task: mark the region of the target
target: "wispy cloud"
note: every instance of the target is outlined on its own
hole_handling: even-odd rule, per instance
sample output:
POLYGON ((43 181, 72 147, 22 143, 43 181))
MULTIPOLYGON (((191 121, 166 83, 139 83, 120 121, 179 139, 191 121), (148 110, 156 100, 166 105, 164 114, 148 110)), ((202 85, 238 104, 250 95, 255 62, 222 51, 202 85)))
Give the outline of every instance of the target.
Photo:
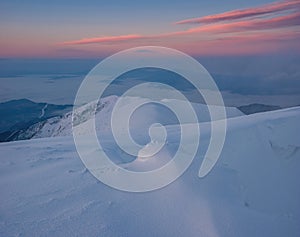
POLYGON ((298 0, 285 0, 287 1, 283 1, 265 5, 263 6, 252 8, 235 10, 219 14, 211 15, 198 18, 196 18, 188 19, 176 22, 175 24, 201 24, 216 23, 222 21, 234 20, 238 20, 246 18, 260 16, 269 14, 273 13, 272 14, 284 11, 291 10, 299 11, 300 9, 300 1, 298 0))
POLYGON ((178 32, 178 34, 203 33, 234 33, 246 31, 272 30, 280 28, 291 27, 300 25, 300 12, 284 16, 280 16, 271 18, 263 19, 257 19, 225 23, 221 23, 196 27, 186 30, 187 31, 178 32))
POLYGON ((170 38, 170 37, 179 36, 192 35, 198 33, 207 33, 203 36, 213 35, 223 33, 236 33, 248 31, 270 30, 274 30, 280 28, 296 26, 300 25, 300 12, 284 16, 280 16, 272 18, 264 19, 255 19, 250 21, 248 20, 236 22, 223 23, 215 24, 204 25, 192 28, 185 30, 167 33, 154 35, 130 35, 110 36, 91 38, 87 38, 73 41, 69 41, 61 43, 63 45, 76 45, 85 44, 108 43, 118 43, 131 41, 136 40, 148 40, 170 38))
POLYGON ((110 36, 102 37, 89 38, 85 38, 80 40, 71 41, 67 41, 60 44, 64 45, 74 45, 87 44, 104 43, 119 42, 131 40, 144 38, 143 36, 135 34, 131 34, 131 35, 110 36))
POLYGON ((288 35, 287 41, 295 41, 299 38, 300 28, 300 0, 287 0, 266 5, 260 7, 237 10, 209 16, 177 22, 177 24, 198 23, 201 24, 191 28, 177 31, 151 35, 131 34, 127 35, 96 37, 98 38, 88 38, 72 41, 63 42, 62 45, 73 45, 94 44, 105 45, 110 44, 118 46, 132 44, 154 44, 158 42, 160 45, 169 46, 180 45, 181 50, 185 48, 189 49, 196 44, 215 47, 216 43, 219 44, 222 42, 229 44, 233 53, 235 43, 238 42, 240 47, 243 43, 251 53, 251 47, 259 50, 270 47, 275 48, 274 45, 276 41, 283 45, 282 36, 288 35), (272 46, 266 45, 266 41, 273 41, 272 46), (255 41, 256 45, 250 44, 255 41), (258 45, 261 41, 261 47, 258 45))

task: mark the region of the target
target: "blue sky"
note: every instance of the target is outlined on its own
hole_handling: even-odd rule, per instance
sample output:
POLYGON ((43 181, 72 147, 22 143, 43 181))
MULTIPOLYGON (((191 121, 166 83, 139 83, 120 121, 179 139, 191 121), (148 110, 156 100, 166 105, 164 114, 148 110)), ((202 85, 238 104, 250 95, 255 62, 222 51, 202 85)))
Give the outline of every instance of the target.
MULTIPOLYGON (((229 42, 230 37, 237 37, 238 30, 234 28, 226 35, 227 40, 225 42, 225 35, 219 32, 204 31, 200 30, 198 34, 186 34, 187 30, 197 28, 194 24, 179 25, 174 23, 187 19, 211 16, 218 14, 225 14, 231 11, 247 10, 254 7, 258 9, 266 7, 269 3, 278 4, 286 1, 277 2, 264 0, 246 1, 229 0, 222 3, 216 0, 208 1, 99 1, 32 1, 7 1, 0 1, 1 34, 0 39, 0 57, 96 57, 100 55, 108 55, 119 50, 135 46, 146 45, 156 45, 172 47, 188 53, 193 53, 199 55, 215 54, 222 50, 222 44, 216 41, 224 38, 223 43, 228 44, 228 50, 219 54, 248 54, 254 51, 257 53, 268 46, 265 40, 273 40, 275 45, 268 52, 274 50, 276 45, 280 45, 280 49, 286 50, 287 46, 275 39, 291 37, 291 32, 299 31, 299 26, 293 22, 280 28, 260 29, 260 36, 255 29, 248 30, 242 35, 249 35, 255 38, 246 42, 239 40, 238 45, 246 50, 234 50, 235 41, 229 42), (137 39, 125 39, 116 42, 116 39, 91 45, 76 45, 71 43, 84 39, 94 39, 116 37, 125 37, 129 35, 138 35, 137 39), (252 41, 261 47, 251 50, 252 41), (214 49, 220 47, 218 51, 214 49), (211 50, 202 50, 206 48, 211 50)), ((245 19, 235 19, 233 23, 244 23, 249 20, 259 25, 254 17, 245 19)), ((285 12, 289 15, 291 10, 297 12, 299 5, 285 12)), ((298 35, 294 36, 288 43, 295 43, 295 36, 298 40, 298 35)), ((269 18, 271 14, 258 16, 262 18, 269 18)), ((211 26, 211 24, 201 24, 201 28, 211 26)), ((277 11, 271 17, 277 17, 277 11)))

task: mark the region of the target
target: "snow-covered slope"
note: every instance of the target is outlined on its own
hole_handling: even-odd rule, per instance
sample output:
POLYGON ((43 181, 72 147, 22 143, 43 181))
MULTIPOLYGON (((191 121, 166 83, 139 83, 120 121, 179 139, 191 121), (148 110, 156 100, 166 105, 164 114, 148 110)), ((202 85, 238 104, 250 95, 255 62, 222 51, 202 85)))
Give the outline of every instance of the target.
POLYGON ((24 130, 30 126, 50 118, 60 116, 72 111, 72 105, 58 105, 43 103, 38 103, 31 101, 27 99, 19 99, 5 102, 0 104, 0 113, 1 117, 0 122, 0 142, 9 141, 14 140, 20 130, 24 130))
MULTIPOLYGON (((18 140, 32 138, 38 138, 72 135, 72 112, 70 112, 61 117, 55 117, 36 124, 21 132, 16 136, 15 140, 18 140)), ((109 96, 101 99, 99 103, 92 102, 77 109, 78 119, 78 123, 90 119, 97 106, 96 112, 97 130, 100 132, 106 131, 110 129, 110 119, 111 113, 118 99, 118 96, 109 96)), ((139 111, 138 118, 132 121, 135 126, 139 125, 143 127, 147 124, 152 124, 152 121, 162 121, 166 124, 174 124, 178 123, 177 121, 170 111, 162 110, 161 106, 153 103, 144 108, 139 111)), ((202 104, 192 103, 200 122, 205 122, 211 120, 206 105, 202 104)), ((134 97, 125 97, 123 100, 123 104, 122 109, 125 111, 130 109, 130 105, 133 101, 137 102, 141 101, 145 102, 149 102, 149 99, 134 97)), ((226 112, 228 117, 234 117, 244 115, 241 111, 234 107, 226 107, 226 112)), ((179 100, 164 100, 164 103, 172 105, 176 104, 176 106, 184 106, 183 102, 179 100)), ((215 106, 217 109, 222 107, 215 106)))
MULTIPOLYGON (((228 120, 228 131, 225 145, 218 163, 207 177, 199 179, 197 175, 209 139, 208 132, 208 123, 201 123, 201 147, 191 166, 180 178, 165 188, 147 193, 128 193, 115 190, 101 183, 87 171, 76 153, 72 137, 57 137, 13 142, 0 144, 0 236, 162 236, 238 236, 281 236, 300 237, 300 191, 299 187, 300 173, 300 107, 288 109, 233 118, 228 120)), ((172 154, 173 145, 165 147, 166 151, 146 161, 138 159, 121 165, 129 169, 142 169, 159 162, 158 158, 172 154)), ((168 127, 172 141, 178 131, 178 125, 168 127)), ((114 152, 113 147, 110 152, 122 163, 121 155, 114 152)), ((104 139, 108 148, 112 141, 104 139)), ((118 172, 108 170, 105 172, 118 172)))

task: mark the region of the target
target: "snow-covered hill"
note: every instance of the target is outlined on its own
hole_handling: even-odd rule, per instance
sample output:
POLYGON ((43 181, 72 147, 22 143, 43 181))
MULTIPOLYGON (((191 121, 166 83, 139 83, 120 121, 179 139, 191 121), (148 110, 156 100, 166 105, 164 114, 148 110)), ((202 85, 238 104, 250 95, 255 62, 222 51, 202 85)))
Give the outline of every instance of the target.
POLYGON ((19 99, 5 102, 0 104, 0 113, 1 117, 0 122, 0 142, 9 141, 13 140, 17 135, 19 131, 27 128, 32 125, 50 118, 53 117, 57 117, 63 115, 72 110, 72 105, 58 105, 43 103, 38 103, 31 101, 27 99, 19 99))
MULTIPOLYGON (((19 140, 33 138, 37 138, 61 136, 67 136, 72 134, 72 111, 63 116, 51 118, 45 121, 37 123, 16 135, 14 140, 19 140)), ((100 132, 106 131, 110 129, 110 117, 113 109, 118 99, 118 96, 109 96, 101 99, 99 103, 92 102, 77 109, 77 115, 78 124, 90 119, 95 110, 96 112, 97 130, 100 132)), ((166 124, 174 124, 178 123, 175 117, 171 113, 170 111, 162 111, 162 108, 157 104, 153 103, 145 108, 142 108, 137 118, 132 122, 136 126, 140 125, 142 128, 147 124, 152 124, 152 121, 162 121, 166 124)), ((205 122, 211 120, 206 105, 202 104, 192 103, 200 122, 205 122)), ((134 97, 124 97, 123 102, 122 110, 130 110, 130 105, 133 101, 137 102, 141 101, 145 102, 149 102, 149 99, 134 97)), ((226 107, 226 112, 228 117, 234 117, 244 115, 241 111, 234 107, 226 107)), ((177 107, 184 106, 183 101, 172 99, 163 101, 167 104, 174 105, 175 103, 177 107)), ((90 132, 83 129, 82 133, 90 132)), ((214 106, 217 109, 222 107, 214 106)))
MULTIPOLYGON (((0 236, 152 236, 222 236, 234 237, 261 236, 296 237, 300 236, 300 191, 299 187, 300 173, 300 107, 237 117, 228 120, 228 131, 225 145, 220 158, 213 170, 205 177, 200 179, 197 175, 209 139, 208 132, 209 123, 201 123, 201 146, 191 166, 180 178, 165 188, 147 193, 130 193, 118 191, 101 183, 88 172, 77 155, 72 137, 56 137, 13 142, 0 144, 0 236)), ((121 154, 115 153, 113 146, 110 151, 124 168, 133 169, 143 169, 158 162, 160 157, 166 157, 173 152, 173 145, 165 147, 165 151, 146 161, 138 159, 123 164, 121 154)), ((170 138, 175 144, 179 126, 173 125, 168 127, 170 138)), ((112 142, 104 139, 108 148, 112 142)), ((119 172, 116 170, 106 170, 106 172, 119 172)))

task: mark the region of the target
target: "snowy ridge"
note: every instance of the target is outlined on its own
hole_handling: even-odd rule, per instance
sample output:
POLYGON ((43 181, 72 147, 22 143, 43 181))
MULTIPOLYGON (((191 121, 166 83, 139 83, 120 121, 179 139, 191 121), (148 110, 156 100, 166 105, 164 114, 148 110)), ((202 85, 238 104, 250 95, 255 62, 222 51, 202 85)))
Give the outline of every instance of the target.
MULTIPOLYGON (((224 148, 217 164, 209 175, 201 179, 196 177, 209 140, 207 135, 209 123, 202 123, 201 147, 189 169, 178 179, 167 187, 153 192, 137 194, 117 191, 99 182, 86 170, 77 154, 71 137, 57 137, 5 143, 0 144, 0 181, 1 195, 0 236, 155 236, 188 236, 221 237, 283 236, 296 237, 300 236, 300 192, 299 188, 300 172, 300 107, 228 119, 228 131, 224 148)), ((171 138, 170 145, 154 157, 146 160, 136 159, 132 162, 122 163, 121 155, 116 153, 113 147, 107 151, 116 157, 124 168, 140 170, 153 167, 159 162, 159 157, 168 159, 168 154, 172 154, 178 126, 174 125, 169 127, 171 138)), ((108 148, 111 143, 110 139, 104 140, 108 148)), ((105 172, 118 172, 104 169, 105 172)))
MULTIPOLYGON (((17 136, 15 140, 19 140, 31 138, 56 137, 57 136, 68 136, 72 135, 72 112, 70 112, 61 117, 55 117, 39 123, 35 124, 17 136)), ((81 124, 90 119, 94 112, 96 110, 97 131, 100 132, 106 131, 110 129, 110 117, 115 104, 118 100, 118 96, 109 96, 101 99, 99 103, 95 102, 91 102, 81 107, 77 108, 75 115, 75 124, 81 124)), ((137 125, 143 126, 146 124, 151 124, 152 119, 164 120, 168 124, 174 124, 178 122, 168 114, 162 113, 157 105, 152 105, 144 109, 139 116, 140 117, 133 122, 137 125)), ((193 103, 196 113, 199 117, 200 122, 205 122, 210 120, 210 119, 206 105, 193 103)), ((129 109, 129 104, 133 101, 142 101, 149 102, 149 99, 133 97, 125 97, 124 102, 124 106, 122 107, 125 111, 129 109)), ((234 107, 226 107, 226 112, 228 117, 234 117, 243 115, 243 113, 234 107)), ((164 100, 165 103, 170 104, 176 104, 176 106, 184 106, 184 102, 177 100, 164 100)), ((83 125, 82 128, 82 134, 89 133, 83 125)), ((215 108, 219 108, 218 106, 214 106, 215 108)))
MULTIPOLYGON (((42 122, 37 123, 30 127, 26 130, 18 135, 15 140, 19 140, 31 138, 40 138, 49 137, 64 136, 68 136, 72 135, 72 111, 67 113, 63 116, 54 117, 49 119, 42 122)), ((75 121, 78 120, 78 124, 90 119, 95 110, 96 105, 97 107, 96 113, 99 113, 101 111, 102 114, 109 114, 111 110, 114 103, 116 102, 117 98, 116 96, 111 96, 101 100, 101 101, 98 105, 96 102, 92 102, 83 106, 78 108, 77 111, 79 115, 77 120, 76 114, 75 117, 75 121)))

